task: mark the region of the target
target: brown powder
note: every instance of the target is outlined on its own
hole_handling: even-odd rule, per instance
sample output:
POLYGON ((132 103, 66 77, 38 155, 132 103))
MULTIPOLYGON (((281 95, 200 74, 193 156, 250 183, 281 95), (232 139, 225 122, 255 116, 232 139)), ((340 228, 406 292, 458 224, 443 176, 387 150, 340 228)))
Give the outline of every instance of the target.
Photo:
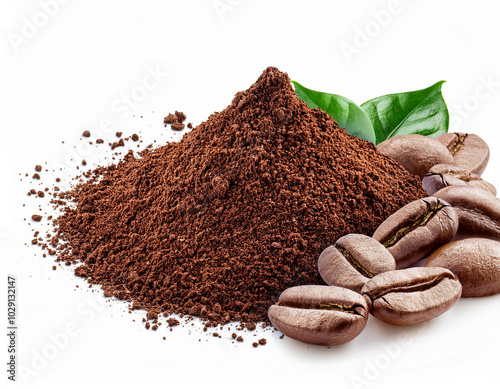
POLYGON ((164 123, 169 124, 177 123, 178 122, 178 118, 175 114, 169 113, 164 119, 164 123))
POLYGON ((269 67, 249 90, 237 93, 231 105, 221 112, 212 115, 178 142, 141 153, 141 158, 135 158, 131 150, 119 164, 95 169, 88 182, 78 183, 73 191, 57 194, 57 201, 75 202, 77 206, 67 206, 56 223, 59 240, 59 261, 81 263, 75 273, 103 286, 106 294, 133 302, 133 307, 150 311, 193 315, 208 320, 208 325, 233 321, 267 321, 267 309, 284 289, 294 285, 323 283, 317 272, 317 258, 323 249, 344 234, 359 233, 370 235, 385 218, 409 202, 426 195, 418 178, 411 175, 394 161, 377 153, 373 144, 348 135, 326 114, 318 109, 312 110, 296 96, 287 75, 269 67))
POLYGON ((176 114, 179 123, 181 123, 185 121, 186 117, 186 116, 183 112, 175 111, 175 116, 176 114))
POLYGON ((177 319, 173 318, 169 318, 168 320, 167 318, 167 322, 170 327, 173 327, 179 325, 180 323, 177 319))
POLYGON ((185 125, 182 123, 173 123, 171 126, 172 129, 178 131, 180 131, 184 129, 185 125))

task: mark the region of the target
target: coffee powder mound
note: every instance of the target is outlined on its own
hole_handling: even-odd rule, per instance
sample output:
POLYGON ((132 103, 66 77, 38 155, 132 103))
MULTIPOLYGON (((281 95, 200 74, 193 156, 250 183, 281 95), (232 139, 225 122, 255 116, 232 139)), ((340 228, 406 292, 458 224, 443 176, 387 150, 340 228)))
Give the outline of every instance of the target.
POLYGON ((133 307, 158 312, 188 314, 208 320, 208 325, 233 321, 266 321, 268 308, 285 288, 303 284, 323 284, 317 270, 317 259, 322 250, 344 234, 357 233, 371 235, 383 220, 410 201, 426 196, 417 177, 411 175, 395 162, 377 152, 373 144, 348 135, 321 109, 311 109, 297 97, 286 74, 270 66, 249 90, 237 93, 231 105, 185 135, 180 142, 141 152, 141 159, 129 152, 119 164, 97 168, 87 182, 77 184, 74 190, 57 195, 77 205, 67 206, 57 221, 57 235, 59 239, 59 261, 81 263, 76 272, 101 285, 107 294, 133 302, 133 307))

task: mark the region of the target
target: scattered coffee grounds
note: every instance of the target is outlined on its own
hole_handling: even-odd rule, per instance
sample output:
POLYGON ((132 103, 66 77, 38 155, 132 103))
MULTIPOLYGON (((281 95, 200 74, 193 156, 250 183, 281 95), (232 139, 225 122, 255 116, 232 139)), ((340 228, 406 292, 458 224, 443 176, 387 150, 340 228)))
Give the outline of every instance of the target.
POLYGON ((185 125, 181 123, 173 123, 171 126, 172 129, 178 131, 180 131, 184 129, 185 127, 185 125))
POLYGON ((259 343, 257 342, 253 342, 252 345, 254 347, 258 347, 259 343))
POLYGON ((186 116, 183 112, 175 111, 175 114, 178 120, 178 122, 183 123, 186 118, 186 116))
POLYGON ((42 171, 42 166, 40 165, 36 165, 35 167, 35 171, 40 172, 42 171))
POLYGON ((177 319, 173 318, 169 318, 168 320, 167 318, 167 322, 170 327, 173 327, 179 325, 180 323, 177 319))
POLYGON ((134 133, 131 137, 132 140, 136 142, 139 140, 139 136, 138 135, 134 133))
POLYGON ((170 113, 164 119, 164 123, 169 124, 177 123, 178 122, 178 118, 177 115, 170 113))
POLYGON ((193 127, 192 123, 188 123, 187 126, 187 128, 192 129, 193 127))
POLYGON ((157 320, 158 318, 158 314, 154 311, 149 311, 147 314, 146 319, 149 320, 157 320))
POLYGON ((88 131, 84 131, 82 135, 85 137, 90 137, 91 135, 92 134, 88 131))
POLYGON ((267 310, 285 288, 303 284, 323 284, 317 270, 317 259, 322 250, 343 235, 351 233, 372 234, 383 220, 410 201, 426 196, 417 177, 411 175, 397 163, 377 152, 373 144, 348 135, 325 113, 318 109, 312 110, 296 96, 287 75, 274 68, 267 68, 250 90, 237 93, 231 104, 185 135, 180 142, 141 152, 141 158, 136 158, 131 150, 118 164, 96 169, 87 176, 88 182, 77 182, 74 190, 57 194, 56 201, 69 202, 56 222, 59 261, 81 264, 74 272, 103 287, 106 294, 133 302, 133 308, 150 311, 193 315, 207 320, 207 326, 234 321, 254 322, 267 320, 267 310))
POLYGON ((121 132, 116 132, 115 136, 116 134, 116 137, 120 138, 121 137, 123 133, 121 132))
POLYGON ((39 180, 40 179, 40 175, 37 173, 35 173, 32 178, 35 179, 39 180))
POLYGON ((267 340, 264 338, 263 338, 258 341, 259 345, 265 345, 267 344, 267 340))
POLYGON ((104 140, 102 139, 97 139, 96 142, 98 144, 103 144, 104 142, 104 140))
POLYGON ((42 220, 42 216, 40 215, 35 214, 31 216, 32 220, 38 222, 42 220))
POLYGON ((124 147, 125 145, 125 143, 123 139, 121 139, 117 142, 113 142, 111 145, 111 149, 113 150, 117 148, 118 147, 124 147))

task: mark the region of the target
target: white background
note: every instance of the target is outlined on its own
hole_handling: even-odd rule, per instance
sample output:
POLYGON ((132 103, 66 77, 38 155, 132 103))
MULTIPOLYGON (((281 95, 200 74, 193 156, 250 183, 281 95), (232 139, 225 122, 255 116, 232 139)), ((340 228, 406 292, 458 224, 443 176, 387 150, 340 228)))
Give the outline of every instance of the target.
MULTIPOLYGON (((27 190, 40 184, 20 179, 19 173, 33 175, 33 167, 39 163, 48 169, 66 167, 56 174, 65 180, 76 174, 70 159, 87 159, 91 168, 99 162, 109 164, 109 147, 88 149, 79 136, 85 129, 96 133, 104 119, 126 135, 139 131, 146 144, 155 138, 161 145, 173 137, 162 125, 163 116, 176 109, 184 111, 195 124, 229 104, 235 92, 248 88, 268 65, 276 66, 307 87, 344 95, 359 103, 383 94, 424 88, 442 79, 449 81, 442 88, 451 113, 451 130, 478 133, 490 146, 492 159, 483 177, 500 188, 498 169, 500 164, 498 116, 500 100, 499 2, 389 2, 237 1, 96 1, 60 3, 5 0, 0 1, 1 54, 0 117, 0 232, 2 325, 5 329, 6 273, 17 275, 19 291, 19 368, 17 385, 38 388, 84 388, 90 385, 132 388, 154 383, 165 387, 202 385, 206 387, 278 387, 405 388, 447 386, 500 388, 498 368, 500 296, 461 300, 452 310, 425 325, 403 328, 390 326, 371 318, 365 331, 351 343, 330 349, 305 345, 267 332, 244 335, 245 343, 236 344, 201 333, 199 324, 154 332, 144 329, 141 312, 129 315, 123 302, 107 302, 98 288, 91 288, 64 266, 53 272, 51 258, 42 258, 40 250, 28 244, 34 232, 26 220, 44 202, 26 195, 27 190), (145 78, 154 69, 161 74, 145 95, 138 95, 145 78), (268 345, 254 349, 251 341, 266 336, 268 345), (136 92, 128 107, 121 98, 136 92)), ((6 379, 6 337, 2 336, 0 387, 11 387, 6 379)), ((41 181, 52 185, 55 174, 43 171, 41 181)), ((107 140, 117 139, 110 133, 102 135, 107 140)))

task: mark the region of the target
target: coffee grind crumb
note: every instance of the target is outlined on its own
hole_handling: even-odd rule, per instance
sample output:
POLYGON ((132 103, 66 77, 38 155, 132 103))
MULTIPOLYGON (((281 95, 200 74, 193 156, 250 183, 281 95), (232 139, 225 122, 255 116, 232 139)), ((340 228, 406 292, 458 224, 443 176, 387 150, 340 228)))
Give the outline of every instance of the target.
POLYGON ((175 111, 175 114, 177 118, 179 123, 185 122, 184 121, 186 118, 186 116, 183 112, 175 111))
POLYGON ((38 222, 42 220, 42 216, 41 215, 33 214, 31 217, 32 220, 38 222))
POLYGON ((254 347, 258 347, 259 343, 257 342, 253 342, 252 345, 254 347))
POLYGON ((149 311, 147 314, 146 319, 149 320, 156 320, 158 319, 158 315, 157 313, 153 311, 149 311))
POLYGON ((91 135, 92 134, 88 131, 84 131, 82 135, 85 137, 90 137, 91 135))
MULTIPOLYGON (((185 135, 180 142, 142 151, 138 159, 130 152, 117 164, 97 168, 71 190, 56 195, 64 213, 54 223, 59 240, 58 262, 81 264, 79 274, 102 286, 106 294, 133 302, 134 309, 192 315, 205 319, 207 327, 234 321, 255 322, 267 321, 267 311, 284 289, 295 285, 323 283, 317 271, 317 259, 322 250, 343 235, 351 233, 371 234, 384 219, 409 202, 426 195, 418 178, 410 174, 395 162, 377 152, 373 144, 348 135, 321 109, 311 109, 297 97, 286 74, 269 67, 248 90, 237 93, 231 104, 185 135)), ((171 327, 180 323, 169 318, 168 323, 171 327)))
POLYGON ((169 124, 177 123, 178 122, 178 118, 175 114, 169 113, 164 119, 164 123, 169 124))
POLYGON ((167 322, 170 327, 178 326, 180 323, 177 319, 173 318, 169 318, 168 320, 167 318, 167 322))
POLYGON ((116 134, 116 137, 120 138, 121 137, 123 133, 121 132, 116 132, 115 136, 116 134))
POLYGON ((100 138, 96 140, 96 143, 99 144, 103 144, 104 142, 104 140, 100 138))
POLYGON ((139 140, 139 136, 138 135, 134 133, 131 137, 132 140, 136 142, 139 140))
POLYGON ((261 345, 265 345, 267 344, 267 340, 264 338, 261 339, 257 342, 261 345))
POLYGON ((171 126, 172 129, 178 131, 180 131, 184 129, 185 125, 181 123, 173 123, 171 126))
POLYGON ((40 165, 36 165, 35 167, 35 171, 40 172, 42 171, 42 166, 40 165))
POLYGON ((125 146, 125 144, 123 139, 121 139, 117 142, 113 142, 111 145, 111 149, 113 150, 117 148, 117 147, 121 147, 125 146))
POLYGON ((236 339, 236 341, 241 342, 245 341, 244 340, 242 336, 238 336, 236 339))

